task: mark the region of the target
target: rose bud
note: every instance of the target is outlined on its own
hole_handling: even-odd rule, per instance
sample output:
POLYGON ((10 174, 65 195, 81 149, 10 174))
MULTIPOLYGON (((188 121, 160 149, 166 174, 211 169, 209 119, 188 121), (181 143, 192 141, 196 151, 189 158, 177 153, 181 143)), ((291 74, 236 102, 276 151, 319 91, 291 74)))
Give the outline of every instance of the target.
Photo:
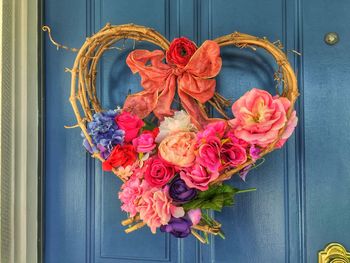
POLYGON ((182 180, 179 176, 170 183, 169 192, 170 197, 176 202, 181 203, 187 202, 195 198, 197 194, 197 190, 193 188, 188 187, 185 182, 186 181, 182 180))
POLYGON ((159 228, 162 232, 166 232, 171 234, 178 238, 182 238, 186 237, 191 233, 191 229, 192 223, 189 219, 185 218, 186 217, 176 218, 172 217, 168 223, 167 225, 163 225, 159 228))

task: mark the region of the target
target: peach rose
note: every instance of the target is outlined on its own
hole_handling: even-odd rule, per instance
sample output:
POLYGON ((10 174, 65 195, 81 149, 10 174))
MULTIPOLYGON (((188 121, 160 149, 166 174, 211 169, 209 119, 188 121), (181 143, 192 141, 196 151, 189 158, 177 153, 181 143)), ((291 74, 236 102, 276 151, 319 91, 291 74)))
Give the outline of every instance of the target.
POLYGON ((181 167, 188 167, 192 165, 195 159, 195 155, 196 135, 194 132, 177 132, 170 135, 163 139, 158 148, 160 157, 167 162, 176 166, 181 167))
POLYGON ((289 100, 285 98, 273 97, 266 91, 254 88, 246 93, 232 105, 232 109, 235 119, 228 121, 234 130, 234 135, 238 138, 243 140, 251 144, 257 145, 261 147, 266 147, 277 138, 279 130, 285 126, 287 121, 286 112, 290 105, 289 100))

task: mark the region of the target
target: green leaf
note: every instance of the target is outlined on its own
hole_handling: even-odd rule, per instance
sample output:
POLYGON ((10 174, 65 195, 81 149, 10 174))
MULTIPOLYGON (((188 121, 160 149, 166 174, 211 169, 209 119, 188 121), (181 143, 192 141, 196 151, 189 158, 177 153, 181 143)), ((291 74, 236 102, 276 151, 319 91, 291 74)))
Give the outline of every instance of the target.
POLYGON ((157 126, 153 123, 149 121, 144 120, 145 125, 143 126, 142 130, 149 130, 151 131, 155 129, 156 127, 157 126))
POLYGON ((234 203, 233 196, 234 198, 235 193, 239 191, 239 189, 232 187, 228 185, 218 185, 210 187, 207 191, 201 192, 198 194, 197 198, 187 203, 183 206, 186 211, 196 208, 207 209, 211 209, 217 211, 221 211, 224 206, 232 206, 234 203))

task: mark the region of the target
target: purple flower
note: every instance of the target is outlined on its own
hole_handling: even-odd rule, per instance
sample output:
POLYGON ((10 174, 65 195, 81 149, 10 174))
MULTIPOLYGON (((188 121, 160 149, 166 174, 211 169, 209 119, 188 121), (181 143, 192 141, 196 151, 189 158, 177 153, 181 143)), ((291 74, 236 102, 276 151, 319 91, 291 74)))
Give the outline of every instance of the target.
POLYGON ((170 233, 176 237, 178 238, 182 238, 186 237, 191 233, 191 229, 192 223, 189 219, 185 218, 186 217, 176 218, 172 217, 168 223, 167 225, 162 225, 160 228, 161 231, 164 232, 170 233))
POLYGON ((260 148, 256 147, 255 145, 251 145, 250 150, 249 148, 249 153, 251 157, 254 161, 260 158, 260 154, 261 152, 260 148))
POLYGON ((193 188, 189 188, 186 184, 184 180, 183 181, 180 177, 176 177, 170 184, 169 190, 169 194, 173 201, 180 203, 184 203, 189 201, 195 198, 197 194, 197 190, 193 188))
POLYGON ((253 166, 252 164, 251 164, 247 166, 242 169, 239 173, 240 178, 244 181, 246 180, 246 177, 248 173, 251 169, 253 166))
POLYGON ((102 158, 107 159, 115 145, 123 143, 124 137, 124 131, 120 129, 114 119, 119 114, 118 111, 110 110, 105 112, 95 113, 93 116, 93 120, 87 124, 87 129, 88 133, 91 137, 94 146, 92 147, 89 143, 85 137, 82 132, 82 137, 84 137, 83 146, 91 153, 100 152, 102 158))

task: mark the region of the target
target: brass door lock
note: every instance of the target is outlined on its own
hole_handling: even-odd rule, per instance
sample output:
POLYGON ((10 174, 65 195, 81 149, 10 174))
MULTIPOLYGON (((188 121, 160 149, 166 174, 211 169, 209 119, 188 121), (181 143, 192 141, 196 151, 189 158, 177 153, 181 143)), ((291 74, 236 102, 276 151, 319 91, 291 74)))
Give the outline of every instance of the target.
POLYGON ((324 250, 319 252, 318 257, 318 263, 350 263, 350 254, 345 248, 345 247, 338 243, 332 243, 328 245, 327 245, 325 249, 324 250))

